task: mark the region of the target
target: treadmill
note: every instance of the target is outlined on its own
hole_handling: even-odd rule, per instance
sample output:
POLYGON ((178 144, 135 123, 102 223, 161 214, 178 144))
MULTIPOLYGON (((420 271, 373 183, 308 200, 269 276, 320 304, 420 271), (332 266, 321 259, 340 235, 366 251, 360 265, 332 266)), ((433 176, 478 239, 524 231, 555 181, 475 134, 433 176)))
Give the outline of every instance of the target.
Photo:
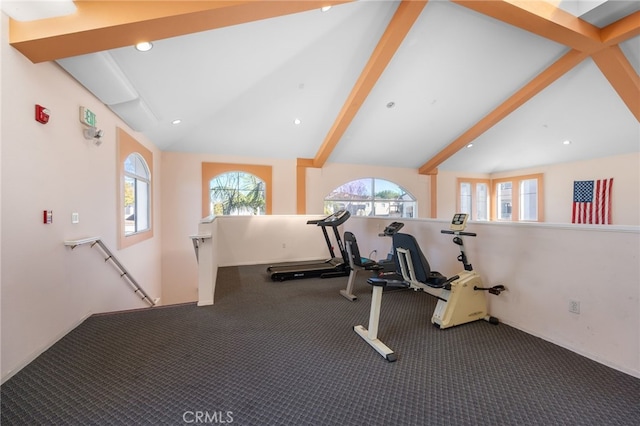
POLYGON ((284 263, 268 266, 267 271, 273 281, 283 281, 287 280, 317 277, 326 278, 348 276, 350 271, 348 259, 344 244, 341 239, 337 228, 349 219, 350 213, 346 210, 340 210, 322 219, 307 221, 307 224, 314 225, 321 227, 331 258, 324 260, 293 262, 284 263), (341 257, 336 257, 326 227, 332 228, 339 248, 341 257))

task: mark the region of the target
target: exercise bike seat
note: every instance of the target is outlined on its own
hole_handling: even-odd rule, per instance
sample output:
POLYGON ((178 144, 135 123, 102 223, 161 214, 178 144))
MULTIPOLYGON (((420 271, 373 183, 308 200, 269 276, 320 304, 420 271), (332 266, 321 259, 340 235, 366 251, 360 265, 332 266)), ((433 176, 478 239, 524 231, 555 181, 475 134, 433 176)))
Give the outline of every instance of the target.
MULTIPOLYGON (((394 253, 399 247, 409 251, 411 257, 411 261, 416 280, 430 287, 437 288, 441 288, 448 284, 448 278, 436 271, 432 271, 426 258, 420 248, 416 240, 412 235, 400 233, 393 234, 393 243, 394 253)), ((399 256, 395 255, 397 271, 402 271, 399 256)))
POLYGON ((345 244, 349 246, 351 254, 351 258, 350 260, 354 265, 365 269, 372 270, 377 269, 379 265, 376 261, 363 257, 361 257, 357 243, 356 237, 352 232, 346 231, 344 234, 344 238, 345 244))
POLYGON ((411 285, 409 283, 403 280, 391 279, 387 278, 375 277, 370 277, 366 282, 372 285, 378 287, 382 287, 386 289, 391 288, 407 288, 411 285))

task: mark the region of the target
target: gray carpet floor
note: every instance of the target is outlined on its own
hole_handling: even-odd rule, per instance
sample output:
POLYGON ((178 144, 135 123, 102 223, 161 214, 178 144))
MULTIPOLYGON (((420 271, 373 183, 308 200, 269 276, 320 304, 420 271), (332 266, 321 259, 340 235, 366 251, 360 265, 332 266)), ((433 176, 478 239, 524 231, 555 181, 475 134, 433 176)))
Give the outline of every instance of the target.
POLYGON ((215 306, 201 307, 190 304, 92 316, 1 386, 1 425, 174 425, 197 424, 288 425, 640 425, 640 380, 615 370, 503 324, 495 326, 482 321, 440 331, 428 323, 436 300, 423 293, 403 291, 384 294, 379 337, 397 353, 399 361, 389 364, 353 331, 353 325, 367 325, 371 291, 362 272, 355 287, 360 300, 350 303, 337 292, 346 285, 346 278, 296 280, 277 283, 269 281, 263 265, 220 268, 215 306))

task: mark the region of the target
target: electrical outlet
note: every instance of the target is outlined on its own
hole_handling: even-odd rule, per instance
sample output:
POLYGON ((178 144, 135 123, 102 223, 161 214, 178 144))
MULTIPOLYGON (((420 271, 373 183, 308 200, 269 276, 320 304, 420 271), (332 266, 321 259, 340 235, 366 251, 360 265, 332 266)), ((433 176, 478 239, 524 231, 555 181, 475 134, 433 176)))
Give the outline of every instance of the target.
POLYGON ((575 300, 570 300, 569 303, 569 312, 577 314, 581 313, 580 312, 580 302, 575 300))

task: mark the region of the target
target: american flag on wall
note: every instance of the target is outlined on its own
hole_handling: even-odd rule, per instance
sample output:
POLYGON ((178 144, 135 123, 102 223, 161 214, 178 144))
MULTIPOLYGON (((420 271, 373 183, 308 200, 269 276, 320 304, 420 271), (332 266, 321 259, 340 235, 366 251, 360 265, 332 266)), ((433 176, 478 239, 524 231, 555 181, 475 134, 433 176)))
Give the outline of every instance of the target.
POLYGON ((572 223, 583 224, 611 224, 611 198, 613 178, 608 179, 584 181, 574 181, 574 193, 573 204, 572 223))

